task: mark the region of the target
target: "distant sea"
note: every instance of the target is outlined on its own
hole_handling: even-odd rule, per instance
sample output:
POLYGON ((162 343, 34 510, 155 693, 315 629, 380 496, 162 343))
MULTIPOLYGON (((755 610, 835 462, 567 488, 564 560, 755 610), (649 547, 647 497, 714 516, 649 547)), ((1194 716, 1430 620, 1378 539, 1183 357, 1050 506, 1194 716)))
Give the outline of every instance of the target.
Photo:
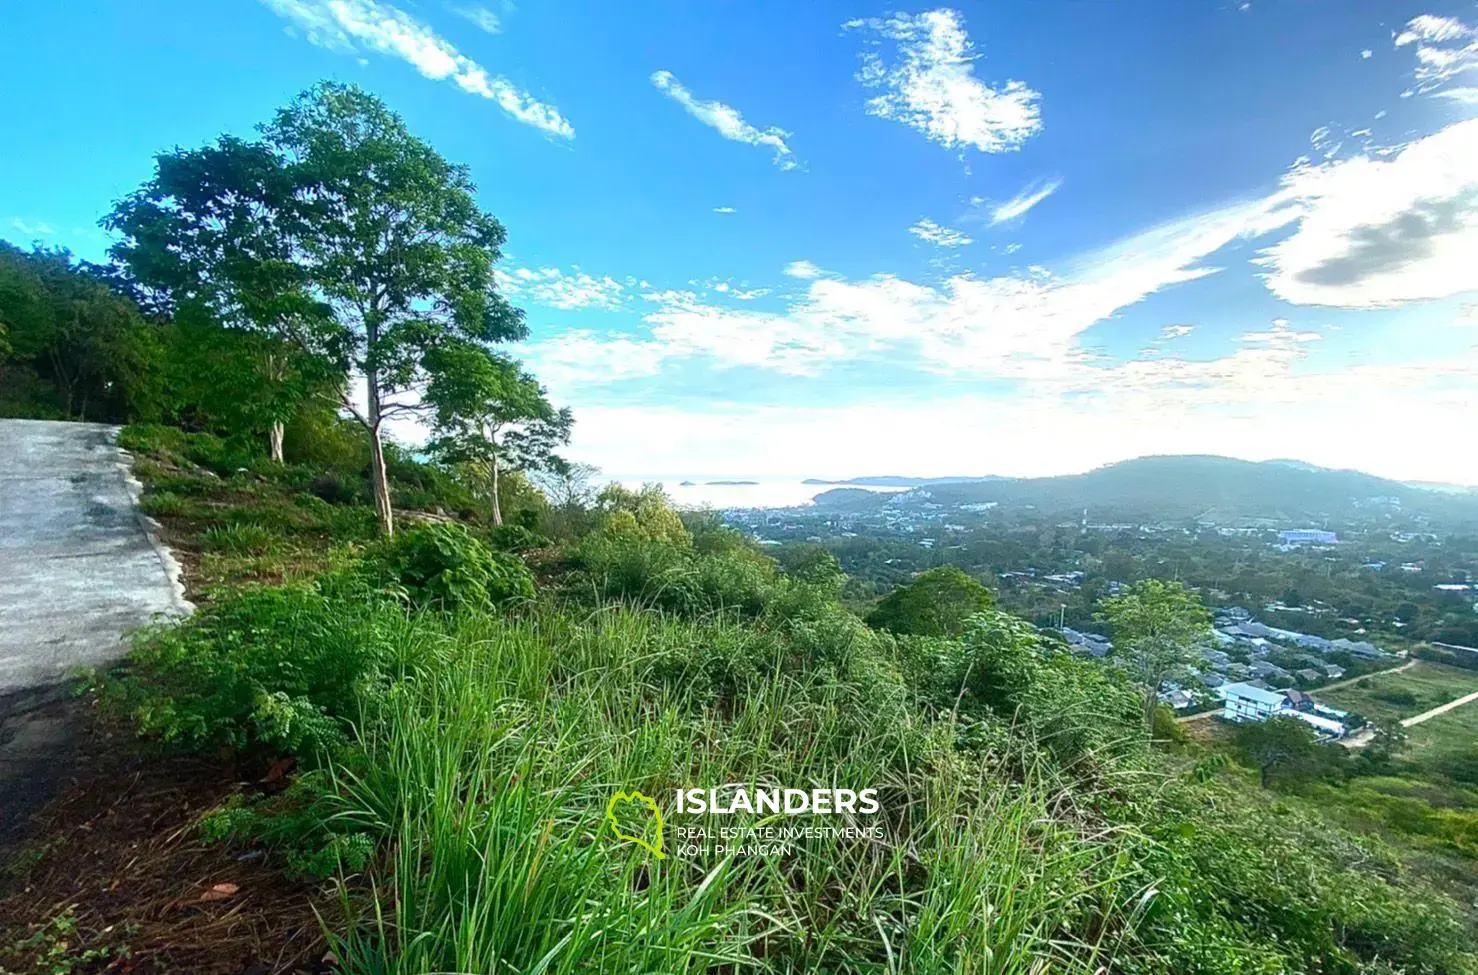
MULTIPOLYGON (((810 504, 816 495, 837 487, 850 485, 804 484, 800 478, 776 478, 733 476, 727 477, 685 475, 670 476, 634 476, 619 475, 609 478, 635 490, 645 483, 658 482, 678 506, 686 508, 723 508, 792 507, 810 504)), ((881 493, 891 493, 904 489, 866 487, 881 493)))

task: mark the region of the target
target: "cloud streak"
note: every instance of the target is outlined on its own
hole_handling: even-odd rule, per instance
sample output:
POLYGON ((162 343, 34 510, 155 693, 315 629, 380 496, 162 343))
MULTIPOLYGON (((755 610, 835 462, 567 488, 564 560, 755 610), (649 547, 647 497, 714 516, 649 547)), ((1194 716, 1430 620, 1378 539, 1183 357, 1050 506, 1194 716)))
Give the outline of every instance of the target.
POLYGON ((725 139, 750 145, 768 148, 773 152, 773 161, 781 170, 793 170, 799 166, 787 141, 791 133, 777 127, 759 129, 745 120, 739 111, 720 101, 699 99, 680 83, 670 71, 658 70, 650 76, 651 83, 660 91, 679 104, 691 115, 704 124, 714 129, 725 139))
POLYGON ((421 21, 394 6, 374 0, 260 0, 269 9, 289 22, 312 44, 337 53, 353 53, 366 50, 406 62, 428 79, 450 82, 464 92, 493 101, 513 119, 559 138, 574 138, 574 128, 554 106, 539 101, 507 79, 490 73, 421 21))
POLYGON ((994 225, 1011 221, 1019 218, 1052 195, 1061 185, 1061 179, 1054 179, 1046 182, 1028 186, 1011 199, 997 206, 992 210, 990 223, 994 225))

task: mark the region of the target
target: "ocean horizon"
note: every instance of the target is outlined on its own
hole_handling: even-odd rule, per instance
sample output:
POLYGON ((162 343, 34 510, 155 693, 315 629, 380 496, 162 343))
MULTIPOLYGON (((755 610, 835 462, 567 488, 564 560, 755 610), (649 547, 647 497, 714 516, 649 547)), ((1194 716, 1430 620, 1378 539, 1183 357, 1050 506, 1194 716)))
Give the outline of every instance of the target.
POLYGON ((659 483, 675 504, 683 508, 780 508, 810 505, 817 495, 837 487, 858 487, 883 493, 892 493, 905 489, 896 487, 804 483, 805 479, 798 477, 782 477, 689 475, 613 475, 603 478, 603 482, 616 482, 634 490, 648 483, 659 483))

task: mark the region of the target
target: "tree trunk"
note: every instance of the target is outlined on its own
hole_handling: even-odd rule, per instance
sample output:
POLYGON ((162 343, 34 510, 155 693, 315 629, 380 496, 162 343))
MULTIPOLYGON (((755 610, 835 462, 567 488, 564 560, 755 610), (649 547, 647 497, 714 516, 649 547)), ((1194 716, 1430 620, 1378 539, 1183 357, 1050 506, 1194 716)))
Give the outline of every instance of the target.
POLYGON ((499 464, 495 454, 491 461, 491 490, 492 518, 494 526, 501 526, 503 522, 500 505, 499 492, 499 464))
POLYGON ((271 461, 280 464, 284 463, 283 443, 284 439, 284 424, 279 420, 273 420, 269 430, 269 451, 271 461))
POLYGON ((371 369, 366 371, 366 379, 368 398, 368 427, 371 457, 371 484, 376 512, 382 534, 388 537, 393 535, 394 521, 388 485, 381 433, 381 409, 377 370, 371 369))

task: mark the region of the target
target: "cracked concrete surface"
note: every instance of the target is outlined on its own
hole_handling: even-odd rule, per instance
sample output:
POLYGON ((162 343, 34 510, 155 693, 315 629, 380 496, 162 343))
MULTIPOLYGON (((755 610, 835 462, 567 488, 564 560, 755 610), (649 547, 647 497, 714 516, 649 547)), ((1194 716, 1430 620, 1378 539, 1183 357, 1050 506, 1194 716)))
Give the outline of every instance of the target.
POLYGON ((184 615, 192 609, 183 597, 177 564, 153 534, 152 523, 137 511, 138 484, 130 476, 127 455, 116 446, 117 427, 100 424, 0 419, 0 699, 61 683, 74 669, 102 667, 119 659, 127 652, 126 635, 161 614, 184 615))

